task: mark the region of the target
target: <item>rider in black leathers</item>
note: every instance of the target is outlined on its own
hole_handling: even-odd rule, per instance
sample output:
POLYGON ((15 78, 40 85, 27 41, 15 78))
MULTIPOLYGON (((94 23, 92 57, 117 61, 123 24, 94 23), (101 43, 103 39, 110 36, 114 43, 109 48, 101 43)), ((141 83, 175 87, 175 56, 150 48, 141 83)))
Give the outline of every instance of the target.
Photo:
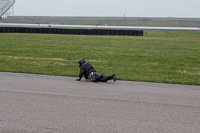
POLYGON ((81 59, 78 61, 80 69, 79 77, 80 78, 76 80, 79 81, 81 81, 82 76, 84 75, 85 79, 90 79, 88 80, 96 82, 98 81, 103 82, 107 82, 109 80, 113 79, 115 83, 116 81, 116 77, 114 73, 112 76, 105 76, 105 74, 103 73, 100 75, 98 74, 92 65, 88 62, 86 62, 86 60, 82 58, 83 59, 81 59))

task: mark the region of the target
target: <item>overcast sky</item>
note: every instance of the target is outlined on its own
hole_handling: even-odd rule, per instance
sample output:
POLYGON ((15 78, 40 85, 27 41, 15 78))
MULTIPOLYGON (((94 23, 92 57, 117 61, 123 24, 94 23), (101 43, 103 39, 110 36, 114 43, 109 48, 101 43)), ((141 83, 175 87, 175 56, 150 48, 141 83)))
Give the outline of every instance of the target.
POLYGON ((115 16, 119 17, 124 15, 128 17, 183 17, 200 18, 200 0, 16 0, 14 8, 14 14, 17 16, 115 16))

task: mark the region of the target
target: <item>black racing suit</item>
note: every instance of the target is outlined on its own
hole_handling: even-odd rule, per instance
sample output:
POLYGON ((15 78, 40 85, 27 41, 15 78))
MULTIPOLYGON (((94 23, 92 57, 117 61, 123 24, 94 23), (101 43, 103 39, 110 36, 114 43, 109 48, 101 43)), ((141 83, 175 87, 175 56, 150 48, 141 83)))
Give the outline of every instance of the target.
POLYGON ((92 72, 96 72, 96 71, 92 65, 88 62, 84 62, 86 63, 80 65, 80 71, 79 75, 79 79, 80 81, 83 75, 84 75, 85 79, 88 79, 89 74, 92 72))
POLYGON ((107 82, 107 81, 112 79, 114 77, 110 76, 106 76, 102 74, 100 76, 97 72, 96 74, 96 71, 92 65, 88 62, 86 62, 80 65, 80 67, 79 80, 81 80, 81 79, 84 74, 85 79, 88 79, 95 82, 99 81, 102 82, 107 82), (90 79, 89 77, 90 75, 90 79), (95 76, 92 76, 93 75, 95 76))
POLYGON ((101 75, 97 77, 96 81, 104 82, 108 82, 106 81, 110 80, 114 78, 111 76, 106 76, 102 74, 101 75))

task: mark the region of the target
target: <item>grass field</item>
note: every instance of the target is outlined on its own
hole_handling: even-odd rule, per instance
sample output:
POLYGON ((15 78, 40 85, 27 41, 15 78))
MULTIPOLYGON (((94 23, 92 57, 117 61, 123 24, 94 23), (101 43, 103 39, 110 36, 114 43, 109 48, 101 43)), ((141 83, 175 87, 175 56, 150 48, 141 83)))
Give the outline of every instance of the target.
POLYGON ((145 31, 143 37, 129 36, 96 36, 74 35, 63 35, 41 34, 12 34, 8 33, 0 34, 0 71, 43 74, 71 76, 78 76, 79 70, 78 63, 77 63, 80 58, 84 58, 94 66, 98 73, 105 72, 107 76, 115 72, 118 79, 125 80, 144 81, 157 82, 172 83, 185 84, 200 85, 200 32, 182 32, 150 31, 145 31))

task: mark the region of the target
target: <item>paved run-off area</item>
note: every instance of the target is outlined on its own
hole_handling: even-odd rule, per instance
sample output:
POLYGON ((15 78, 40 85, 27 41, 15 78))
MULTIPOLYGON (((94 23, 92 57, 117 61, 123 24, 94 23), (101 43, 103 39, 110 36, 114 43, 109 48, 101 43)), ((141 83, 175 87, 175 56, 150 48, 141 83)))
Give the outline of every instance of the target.
POLYGON ((75 77, 53 76, 0 72, 0 133, 196 133, 200 131, 200 86, 177 85, 173 84, 150 83, 140 82, 122 81, 103 83, 95 83, 82 80, 81 82, 75 81, 75 77))

